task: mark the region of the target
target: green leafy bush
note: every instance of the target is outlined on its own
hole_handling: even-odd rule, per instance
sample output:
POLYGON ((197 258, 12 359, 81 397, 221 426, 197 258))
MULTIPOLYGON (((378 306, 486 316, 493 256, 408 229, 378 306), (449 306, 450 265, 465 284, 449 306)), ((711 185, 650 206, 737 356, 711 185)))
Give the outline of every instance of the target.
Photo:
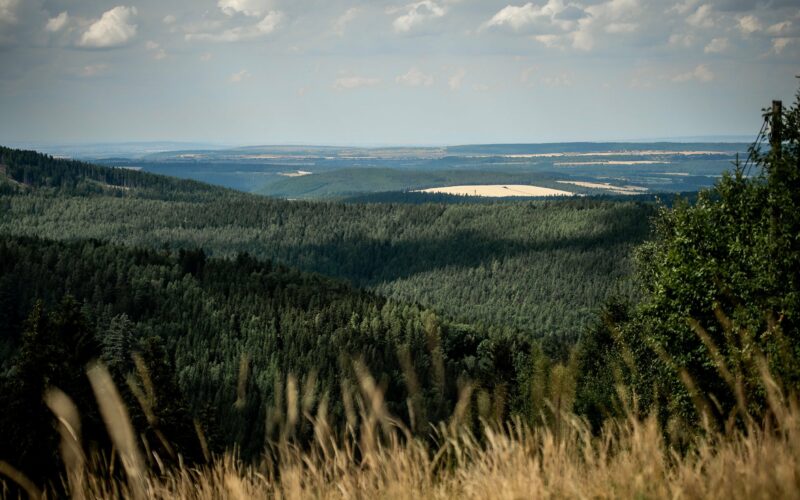
MULTIPOLYGON (((584 368, 596 370, 597 361, 591 357, 591 351, 613 338, 613 349, 601 351, 602 363, 619 366, 619 378, 634 387, 637 405, 646 411, 657 407, 664 422, 673 417, 685 422, 698 422, 699 415, 706 414, 714 421, 731 423, 763 414, 767 408, 763 375, 767 369, 790 390, 797 389, 800 376, 800 198, 800 92, 796 102, 784 116, 766 115, 773 127, 782 129, 783 142, 765 148, 759 135, 746 164, 737 163, 733 171, 725 174, 713 188, 701 193, 695 203, 682 202, 669 209, 663 207, 656 216, 653 238, 638 250, 638 279, 643 289, 643 301, 619 321, 594 328, 583 340, 584 368)), ((599 407, 612 407, 617 396, 588 379, 579 388, 578 408, 597 413, 599 407)))

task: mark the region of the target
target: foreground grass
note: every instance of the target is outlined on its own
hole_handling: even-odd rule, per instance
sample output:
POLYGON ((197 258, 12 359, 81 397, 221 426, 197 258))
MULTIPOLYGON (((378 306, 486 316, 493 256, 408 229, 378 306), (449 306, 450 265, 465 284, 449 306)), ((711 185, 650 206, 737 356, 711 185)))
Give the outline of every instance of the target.
MULTIPOLYGON (((106 371, 99 366, 88 373, 117 452, 110 463, 85 457, 80 444, 80 421, 68 397, 57 391, 47 395, 48 403, 58 417, 65 471, 63 478, 65 488, 73 498, 345 498, 748 498, 800 498, 800 411, 793 398, 785 398, 775 390, 770 395, 771 413, 766 423, 726 432, 709 429, 682 439, 679 454, 674 445, 666 442, 655 418, 639 419, 632 417, 608 422, 602 432, 594 435, 582 420, 565 414, 549 425, 534 428, 518 422, 503 426, 483 425, 480 438, 460 424, 469 417, 467 390, 451 421, 439 425, 433 445, 411 437, 409 432, 384 410, 381 394, 369 377, 364 378, 358 425, 351 424, 342 435, 335 435, 327 424, 324 401, 314 415, 304 414, 314 427, 315 443, 303 450, 292 441, 292 430, 302 416, 302 401, 290 395, 281 439, 267 447, 262 464, 244 465, 231 454, 212 458, 203 466, 164 467, 158 456, 142 454, 125 409, 106 371)), ((0 463, 0 472, 12 478, 33 497, 54 497, 53 488, 39 490, 8 464, 0 463)))
MULTIPOLYGON (((268 496, 279 498, 505 498, 512 499, 538 497, 577 498, 799 498, 797 436, 778 436, 762 432, 718 442, 703 440, 695 451, 683 459, 666 452, 655 423, 649 420, 645 422, 630 421, 598 439, 589 439, 577 432, 560 441, 551 432, 487 433, 487 444, 482 447, 466 436, 448 441, 446 447, 433 450, 417 445, 388 447, 371 454, 363 465, 339 450, 329 457, 300 454, 287 458, 280 466, 280 477, 260 474, 257 469, 241 466, 229 457, 224 457, 208 468, 178 470, 162 478, 148 477, 147 493, 154 498, 252 498, 268 496), (434 459, 444 450, 455 459, 451 467, 439 471, 434 459)), ((116 496, 123 489, 94 476, 85 491, 88 496, 116 496)))

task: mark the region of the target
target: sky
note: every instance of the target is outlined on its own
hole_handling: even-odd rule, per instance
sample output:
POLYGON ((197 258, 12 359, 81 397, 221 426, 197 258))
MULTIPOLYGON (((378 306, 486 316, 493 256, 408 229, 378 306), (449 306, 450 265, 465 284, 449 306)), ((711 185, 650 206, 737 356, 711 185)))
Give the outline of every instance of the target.
POLYGON ((755 135, 761 124, 761 110, 774 99, 793 102, 800 72, 800 0, 538 0, 534 1, 484 0, 112 0, 0 0, 0 145, 21 142, 51 144, 153 141, 195 141, 219 144, 442 145, 452 144, 628 140, 694 136, 755 135))

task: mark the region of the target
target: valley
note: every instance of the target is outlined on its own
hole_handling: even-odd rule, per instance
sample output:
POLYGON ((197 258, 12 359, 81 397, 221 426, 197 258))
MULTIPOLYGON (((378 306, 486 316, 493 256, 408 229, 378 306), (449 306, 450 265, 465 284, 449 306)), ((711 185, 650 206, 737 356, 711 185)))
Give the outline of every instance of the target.
POLYGON ((382 0, 129 0, 0 0, 0 500, 437 500, 606 499, 669 500, 800 500, 800 11, 797 0, 382 0))

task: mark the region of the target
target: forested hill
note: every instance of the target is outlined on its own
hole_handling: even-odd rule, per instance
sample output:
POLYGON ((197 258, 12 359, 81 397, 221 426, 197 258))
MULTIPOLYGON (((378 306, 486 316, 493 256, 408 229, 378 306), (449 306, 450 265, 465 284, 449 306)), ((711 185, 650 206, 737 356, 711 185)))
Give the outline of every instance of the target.
POLYGON ((534 201, 481 204, 352 204, 328 202, 295 202, 266 198, 138 172, 52 159, 43 155, 6 151, 17 182, 25 182, 25 171, 42 186, 55 185, 54 179, 70 179, 75 188, 27 188, 15 185, 0 195, 0 234, 35 236, 63 240, 94 238, 137 247, 203 249, 209 255, 232 258, 242 251, 304 270, 345 279, 360 287, 367 287, 397 301, 420 303, 456 320, 523 329, 535 336, 552 335, 576 338, 594 314, 612 295, 631 298, 636 290, 630 279, 632 249, 647 237, 653 205, 639 201, 619 202, 586 198, 554 201, 534 201), (99 188, 96 180, 87 181, 82 173, 135 187, 124 189, 99 188))
MULTIPOLYGON (((314 413, 323 396, 332 423, 343 423, 345 411, 341 390, 358 390, 353 361, 363 363, 384 387, 389 408, 419 430, 450 415, 458 395, 459 384, 468 379, 489 392, 502 385, 506 409, 519 408, 522 383, 532 371, 527 363, 531 343, 516 334, 450 323, 419 307, 395 303, 323 277, 299 272, 242 254, 232 260, 207 258, 203 252, 133 249, 87 240, 67 244, 30 238, 0 238, 0 409, 0 428, 14 432, 0 432, 0 458, 44 477, 55 470, 58 437, 41 395, 53 383, 79 403, 87 440, 96 439, 99 419, 84 373, 86 362, 100 358, 117 378, 141 432, 148 432, 154 447, 159 442, 151 433, 161 431, 189 458, 197 444, 191 418, 201 421, 214 452, 236 445, 246 457, 257 456, 264 448, 268 407, 279 404, 289 373, 297 376, 308 398, 302 410, 314 413), (146 409, 126 387, 128 373, 138 373, 142 391, 153 391, 146 409), (142 355, 146 376, 131 357, 132 351, 142 355)), ((304 423, 297 432, 311 432, 304 423)))
POLYGON ((21 189, 45 189, 71 195, 90 194, 105 194, 124 196, 132 189, 136 189, 136 196, 163 199, 184 199, 223 193, 224 189, 193 181, 182 180, 138 171, 127 168, 109 168, 78 161, 54 158, 37 152, 12 149, 0 146, 0 192, 8 192, 21 189))

